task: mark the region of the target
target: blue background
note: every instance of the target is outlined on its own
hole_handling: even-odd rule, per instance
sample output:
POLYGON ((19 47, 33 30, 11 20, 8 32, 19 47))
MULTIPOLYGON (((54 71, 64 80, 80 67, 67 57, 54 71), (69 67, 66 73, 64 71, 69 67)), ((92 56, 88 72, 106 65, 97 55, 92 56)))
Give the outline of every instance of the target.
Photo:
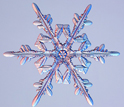
MULTIPOLYGON (((124 8, 123 3, 124 5, 124 0, 17 0, 0 0, 0 105, 4 107, 31 107, 32 100, 36 94, 35 88, 33 87, 33 83, 38 81, 45 76, 40 75, 34 65, 34 62, 38 59, 33 59, 30 63, 28 62, 23 66, 21 66, 16 58, 7 58, 3 56, 3 53, 7 51, 18 51, 21 45, 26 44, 30 45, 32 49, 38 50, 34 45, 35 42, 39 33, 45 34, 44 30, 40 30, 32 24, 34 20, 37 20, 37 17, 32 7, 32 3, 34 2, 38 5, 40 9, 43 14, 51 14, 53 19, 52 26, 53 30, 55 30, 55 24, 69 24, 72 31, 73 25, 72 19, 74 13, 82 14, 84 10, 88 4, 92 4, 92 8, 87 18, 92 21, 93 25, 84 28, 79 34, 86 33, 92 45, 92 46, 87 49, 89 50, 101 45, 104 42, 106 49, 116 51, 120 51, 121 55, 117 57, 113 57, 105 58, 106 60, 105 64, 101 64, 100 62, 97 62, 90 58, 89 59, 92 63, 87 74, 85 75, 81 74, 82 78, 86 78, 93 83, 93 87, 89 88, 89 92, 94 101, 93 107, 123 107, 124 83, 124 70, 123 66, 124 54, 123 56, 124 51, 123 47, 124 43, 124 8)), ((55 77, 53 80, 53 94, 52 98, 47 95, 41 97, 41 100, 37 106, 38 107, 90 107, 83 96, 78 95, 78 96, 74 95, 73 81, 71 78, 71 85, 57 84, 55 82, 55 77)), ((66 69, 63 65, 60 68, 61 72, 64 73, 66 69)), ((73 49, 77 49, 79 45, 74 44, 73 49)), ((48 49, 54 48, 49 43, 48 45, 48 49)), ((48 63, 52 63, 53 59, 49 59, 48 63)), ((74 59, 77 64, 79 63, 77 59, 74 59)), ((62 40, 66 39, 63 36, 61 39, 62 40)))

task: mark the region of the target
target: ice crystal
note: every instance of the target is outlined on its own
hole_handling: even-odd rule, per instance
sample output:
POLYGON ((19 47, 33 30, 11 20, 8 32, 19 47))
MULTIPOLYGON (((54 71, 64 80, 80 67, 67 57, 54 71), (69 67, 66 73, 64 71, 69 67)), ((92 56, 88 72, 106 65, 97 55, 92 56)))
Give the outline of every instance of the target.
POLYGON ((97 47, 92 50, 86 51, 86 50, 91 44, 86 34, 84 33, 81 35, 77 35, 84 26, 91 25, 92 23, 91 21, 87 20, 87 16, 89 13, 91 9, 91 5, 88 5, 85 10, 83 14, 79 16, 76 12, 74 15, 73 21, 74 25, 72 32, 71 33, 69 25, 62 24, 58 24, 55 26, 55 30, 54 34, 51 26, 52 20, 52 19, 50 14, 46 15, 43 15, 38 7, 34 2, 32 6, 34 10, 37 15, 38 20, 34 21, 33 24, 37 26, 39 29, 43 29, 46 32, 47 36, 40 33, 35 43, 35 46, 41 51, 32 50, 29 45, 21 45, 21 46, 20 50, 16 52, 12 51, 3 53, 5 54, 3 55, 9 57, 17 56, 17 58, 21 58, 20 63, 22 65, 24 65, 26 61, 30 61, 31 59, 37 57, 41 57, 34 63, 40 74, 42 74, 46 72, 48 72, 48 73, 45 78, 39 80, 39 82, 33 83, 34 87, 38 87, 37 92, 37 94, 33 100, 32 105, 32 106, 36 106, 40 100, 41 96, 45 94, 46 93, 50 96, 52 96, 52 87, 53 89, 52 82, 53 77, 55 74, 56 81, 57 83, 70 84, 70 78, 72 77, 74 81, 75 95, 81 94, 82 96, 83 94, 87 101, 90 105, 93 105, 93 101, 88 92, 88 91, 87 87, 91 87, 93 83, 90 83, 88 79, 84 79, 77 73, 79 72, 83 72, 81 73, 86 74, 91 64, 91 62, 86 59, 86 57, 90 57, 95 59, 96 61, 100 61, 102 64, 105 63, 104 57, 111 56, 118 56, 120 52, 104 50, 105 46, 104 44, 103 44, 98 47, 97 47), (53 44, 54 48, 53 50, 47 50, 47 49, 44 43, 47 43, 50 42, 53 44), (49 65, 45 65, 45 63, 49 57, 55 58, 53 64, 49 65), (80 47, 76 50, 72 50, 71 46, 76 42, 81 43, 80 47), (64 34, 67 39, 63 45, 59 40, 60 37, 62 33, 64 34), (72 58, 78 58, 81 63, 81 65, 74 65, 72 62, 72 58), (59 69, 59 68, 61 64, 65 65, 67 69, 63 75, 59 69))

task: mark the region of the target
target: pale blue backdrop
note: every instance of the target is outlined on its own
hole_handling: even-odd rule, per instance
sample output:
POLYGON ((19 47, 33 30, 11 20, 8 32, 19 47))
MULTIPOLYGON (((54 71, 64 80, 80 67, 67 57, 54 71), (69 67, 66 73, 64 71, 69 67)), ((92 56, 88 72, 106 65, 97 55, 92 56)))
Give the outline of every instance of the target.
MULTIPOLYGON (((124 19, 124 0, 0 0, 0 103, 1 107, 31 107, 32 100, 36 94, 36 90, 33 86, 33 83, 39 81, 39 79, 44 78, 38 72, 34 65, 35 59, 30 62, 31 63, 27 62, 24 66, 19 65, 19 60, 16 58, 7 58, 2 55, 6 51, 11 51, 13 50, 18 51, 21 45, 26 44, 30 45, 34 49, 38 49, 34 45, 35 42, 39 33, 46 33, 42 30, 36 29, 38 28, 31 23, 38 18, 32 8, 32 3, 34 2, 40 7, 42 14, 51 14, 53 20, 52 27, 55 31, 55 24, 69 24, 72 31, 73 24, 72 20, 74 12, 80 15, 84 10, 88 4, 92 4, 92 8, 87 18, 92 21, 94 25, 83 28, 85 29, 80 32, 82 33, 86 33, 92 45, 89 49, 91 49, 104 43, 105 43, 106 49, 116 51, 120 51, 121 55, 117 57, 106 58, 106 63, 102 64, 93 60, 94 59, 89 59, 92 63, 91 67, 86 75, 80 74, 83 78, 87 78, 93 83, 93 87, 89 88, 89 92, 94 101, 93 107, 123 107, 124 95, 124 70, 123 66, 124 54, 124 19)), ((53 96, 49 97, 48 95, 42 96, 41 100, 37 106, 38 107, 90 107, 83 96, 78 95, 78 96, 74 95, 73 79, 70 85, 56 84, 53 78, 53 96)), ((63 73, 65 70, 64 66, 60 68, 63 73)), ((78 48, 76 45, 72 49, 78 48)))

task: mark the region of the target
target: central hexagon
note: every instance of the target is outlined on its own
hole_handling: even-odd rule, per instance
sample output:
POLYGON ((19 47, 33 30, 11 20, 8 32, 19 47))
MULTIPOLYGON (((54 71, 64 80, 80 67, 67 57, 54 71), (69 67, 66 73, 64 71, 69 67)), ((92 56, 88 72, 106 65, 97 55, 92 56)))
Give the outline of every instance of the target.
POLYGON ((64 50, 60 50, 59 53, 59 57, 62 58, 66 58, 67 54, 68 53, 64 50))

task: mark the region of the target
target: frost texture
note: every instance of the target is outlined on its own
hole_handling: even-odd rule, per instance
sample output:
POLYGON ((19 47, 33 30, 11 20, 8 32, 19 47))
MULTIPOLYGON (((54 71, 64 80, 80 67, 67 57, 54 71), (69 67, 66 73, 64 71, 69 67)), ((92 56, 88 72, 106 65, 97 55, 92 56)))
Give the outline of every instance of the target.
POLYGON ((91 62, 86 59, 86 57, 90 57, 95 59, 96 61, 100 61, 102 64, 105 63, 104 57, 111 56, 118 56, 120 52, 104 50, 105 46, 104 44, 103 44, 98 47, 97 47, 92 50, 86 51, 86 50, 91 44, 86 34, 84 33, 81 35, 77 35, 84 26, 91 25, 92 23, 91 21, 87 20, 87 16, 89 13, 91 9, 91 5, 88 5, 85 10, 83 14, 79 16, 76 12, 74 15, 73 21, 74 25, 72 32, 71 33, 69 25, 57 24, 55 30, 54 34, 51 26, 52 20, 52 19, 50 14, 46 15, 43 15, 40 10, 38 6, 34 3, 33 2, 32 6, 34 10, 37 15, 38 20, 34 21, 33 24, 37 26, 39 29, 43 29, 46 33, 48 35, 39 34, 39 35, 35 43, 35 46, 41 51, 32 50, 29 45, 22 45, 19 51, 17 52, 12 51, 4 53, 4 56, 9 57, 17 56, 18 59, 21 59, 20 62, 21 65, 24 65, 26 61, 30 61, 31 59, 37 57, 41 57, 34 63, 40 74, 42 74, 46 72, 48 72, 48 73, 44 79, 40 79, 39 82, 33 83, 34 87, 38 87, 37 92, 37 94, 33 100, 32 105, 32 106, 36 106, 40 100, 41 96, 45 94, 46 93, 50 96, 52 96, 52 87, 53 89, 52 82, 53 77, 55 74, 56 81, 57 83, 70 84, 70 80, 72 76, 74 81, 75 95, 81 94, 82 96, 83 94, 87 101, 90 105, 93 105, 93 101, 88 91, 87 87, 91 87, 93 83, 90 83, 88 79, 82 79, 78 72, 83 72, 81 73, 86 74, 91 64, 91 62), (47 48, 44 43, 46 42, 50 42, 54 45, 54 49, 52 50, 47 50, 47 48), (72 44, 76 42, 81 43, 80 47, 76 50, 71 50, 72 44), (62 33, 64 34, 67 39, 64 44, 60 43, 59 39, 62 33), (49 57, 55 58, 53 64, 49 65, 45 65, 45 63, 49 57), (72 58, 78 58, 81 63, 81 65, 74 65, 72 62, 72 58), (61 64, 65 65, 67 69, 63 75, 59 69, 59 68, 61 64))

